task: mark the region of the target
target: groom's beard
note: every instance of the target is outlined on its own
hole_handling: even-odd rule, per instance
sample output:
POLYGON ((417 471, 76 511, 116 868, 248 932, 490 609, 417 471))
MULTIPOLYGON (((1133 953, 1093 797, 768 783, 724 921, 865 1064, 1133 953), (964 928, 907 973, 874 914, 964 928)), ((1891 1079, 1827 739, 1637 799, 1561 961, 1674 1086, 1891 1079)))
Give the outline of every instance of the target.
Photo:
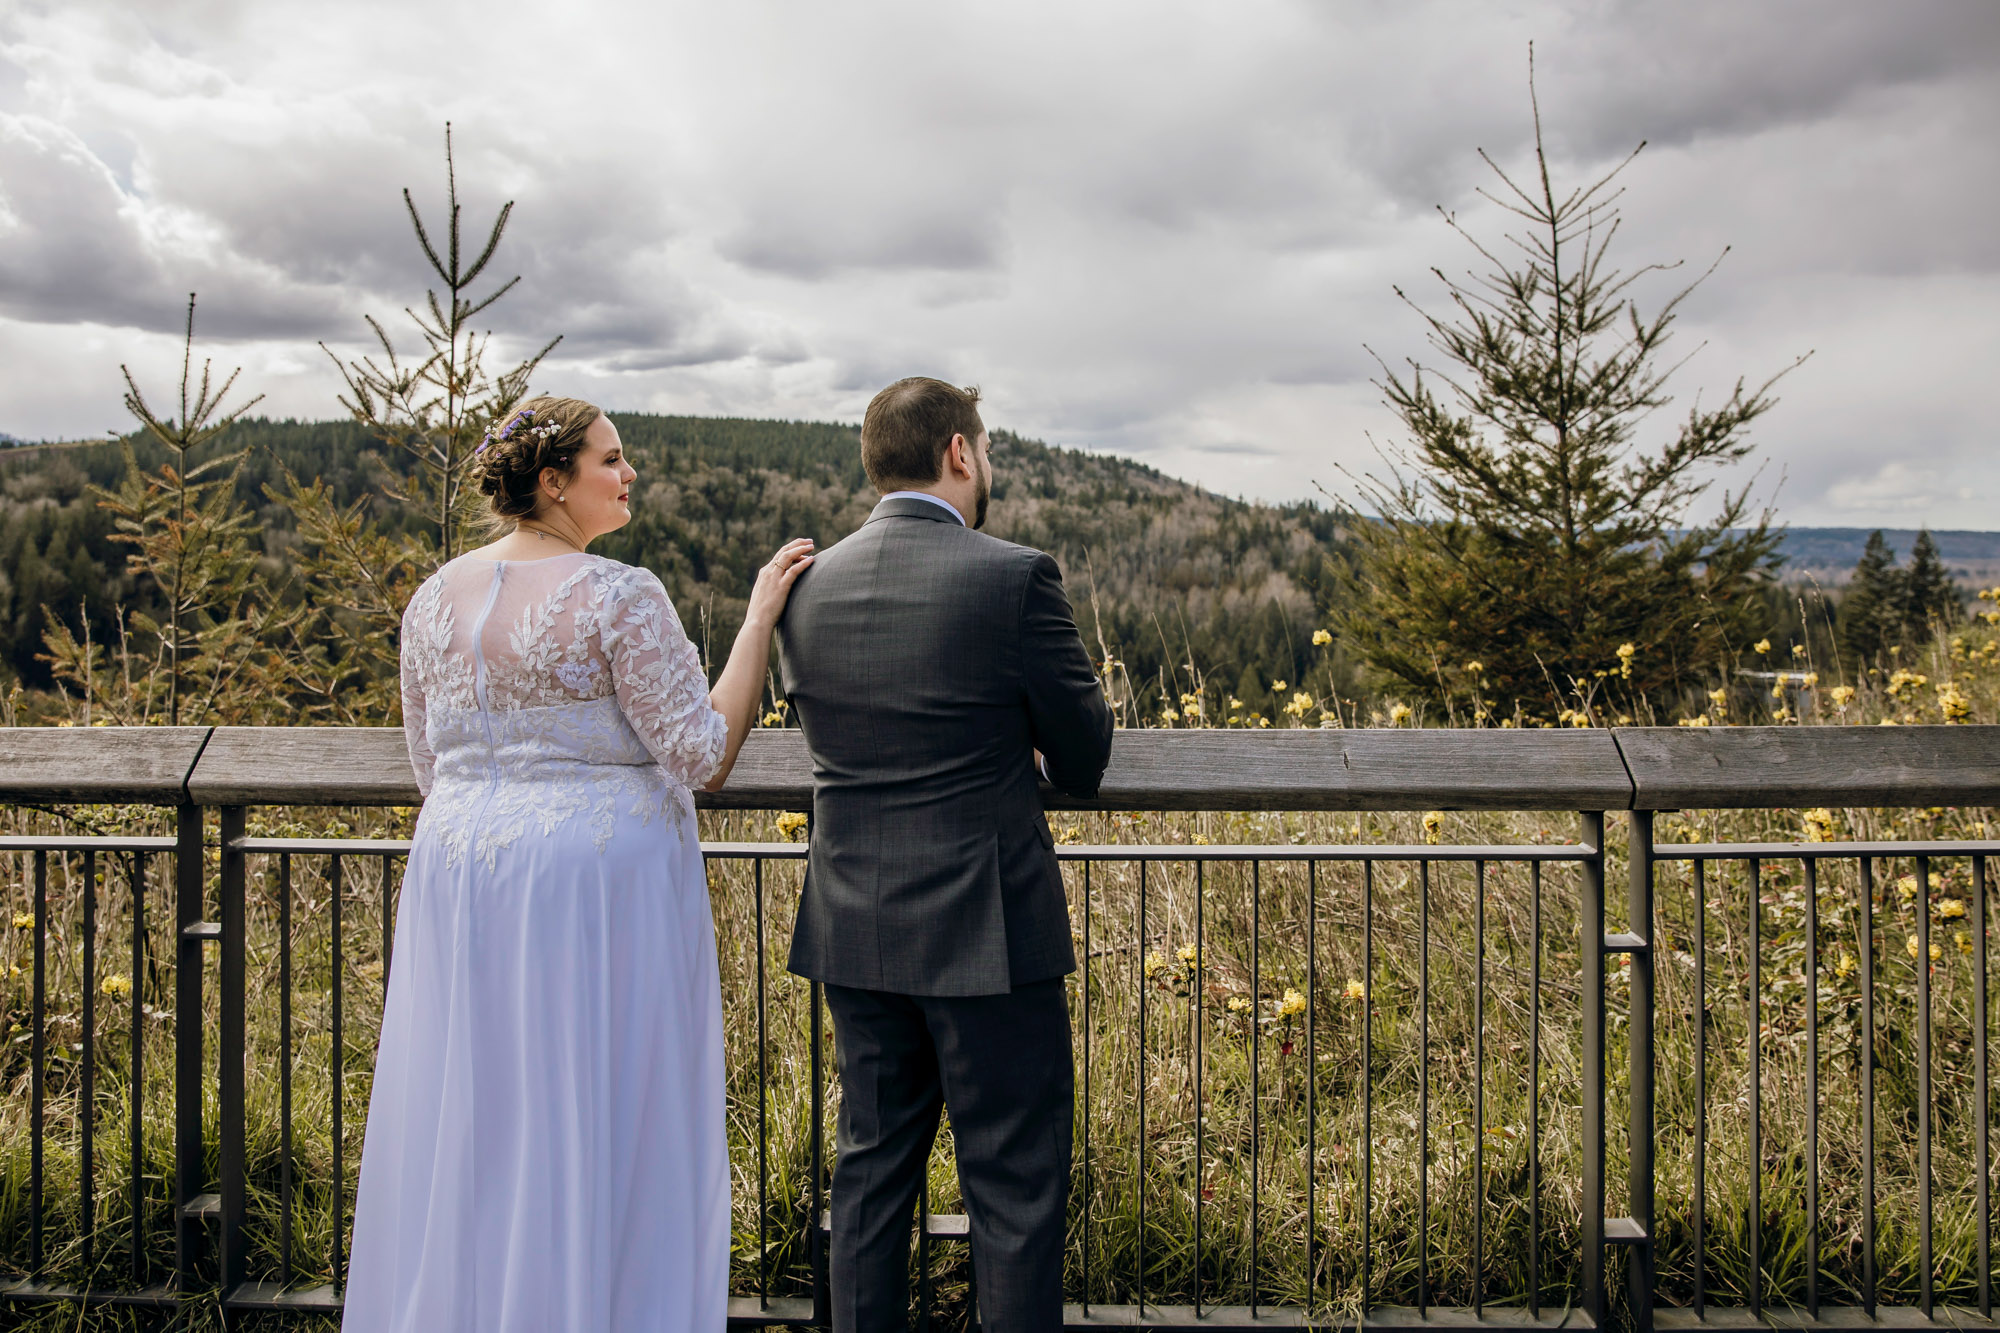
POLYGON ((987 516, 990 491, 990 475, 982 477, 976 497, 974 513, 971 524, 972 529, 977 530, 982 529, 987 516))

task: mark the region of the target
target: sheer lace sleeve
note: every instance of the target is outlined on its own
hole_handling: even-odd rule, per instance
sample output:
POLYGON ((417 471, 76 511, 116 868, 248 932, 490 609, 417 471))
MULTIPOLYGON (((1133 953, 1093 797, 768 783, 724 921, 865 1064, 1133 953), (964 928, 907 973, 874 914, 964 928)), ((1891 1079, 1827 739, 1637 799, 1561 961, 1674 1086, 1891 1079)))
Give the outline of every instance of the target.
POLYGON ((400 687, 403 722, 409 754, 420 794, 428 798, 432 787, 436 763, 427 735, 427 711, 419 661, 426 639, 416 628, 423 613, 420 609, 428 600, 420 595, 406 608, 400 640, 400 687))
POLYGON ((712 776, 726 751, 727 721, 710 706, 708 687, 697 653, 687 637, 662 584, 649 570, 621 568, 604 595, 601 641, 621 711, 654 758, 672 776, 689 787, 699 787, 712 776))

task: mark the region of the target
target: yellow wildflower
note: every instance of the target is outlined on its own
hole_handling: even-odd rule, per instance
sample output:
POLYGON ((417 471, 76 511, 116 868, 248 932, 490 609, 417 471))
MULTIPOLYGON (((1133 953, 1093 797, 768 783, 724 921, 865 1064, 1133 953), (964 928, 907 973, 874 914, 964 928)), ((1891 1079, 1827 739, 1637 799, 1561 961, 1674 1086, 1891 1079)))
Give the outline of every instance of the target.
POLYGON ((1408 705, 1399 702, 1392 706, 1389 713, 1390 725, 1399 727, 1408 723, 1412 717, 1412 710, 1408 705))
POLYGON ((1345 986, 1345 997, 1352 1001, 1366 999, 1367 989, 1363 982, 1357 979, 1350 979, 1345 986))
POLYGON ((1837 829, 1836 817, 1830 809, 1817 808, 1804 811, 1802 816, 1807 842, 1834 842, 1837 829))
POLYGON ((1162 722, 1170 726, 1179 721, 1180 715, 1177 711, 1171 708, 1166 708, 1161 710, 1160 717, 1162 722))
POLYGON ((784 715, 775 711, 764 713, 760 719, 760 725, 766 727, 775 727, 781 725, 784 715))
POLYGON ((1177 954, 1180 961, 1186 968, 1193 969, 1198 963, 1198 952, 1194 944, 1182 945, 1177 954))
POLYGON ((1422 826, 1425 842, 1435 844, 1441 840, 1441 832, 1444 815, 1442 811, 1428 811, 1422 817, 1422 826))
POLYGON ((1331 643, 1333 637, 1329 631, 1323 628, 1314 630, 1311 640, 1313 645, 1323 647, 1331 643))
POLYGON ((1919 949, 1919 943, 1916 937, 1914 935, 1906 937, 1906 951, 1909 957, 1914 960, 1918 957, 1919 949))
POLYGON ((1962 724, 1971 714, 1971 707, 1954 681, 1944 681, 1937 686, 1938 703, 1943 717, 1947 724, 1962 724))
POLYGON ((1857 960, 1854 954, 1848 951, 1843 951, 1836 961, 1834 971, 1837 979, 1844 979, 1853 973, 1857 967, 1857 960))
POLYGON ((1465 672, 1472 675, 1479 675, 1484 673, 1485 669, 1483 663, 1477 660, 1473 660, 1466 663, 1464 667, 1465 672))
POLYGON ((1678 720, 1678 725, 1686 727, 1707 727, 1711 725, 1710 720, 1707 715, 1699 715, 1694 717, 1685 717, 1678 720))
POLYGON ((1771 650, 1772 645, 1768 638, 1762 638, 1753 645, 1753 651, 1760 655, 1768 654, 1771 650))
POLYGON ((1970 955, 1973 951, 1973 941, 1967 932, 1962 930, 1955 933, 1955 939, 1961 954, 1970 955))
POLYGON ((1620 645, 1616 651, 1616 655, 1622 660, 1629 661, 1636 653, 1636 648, 1633 643, 1627 642, 1620 645))
POLYGON ((1725 687, 1708 691, 1708 697, 1713 713, 1717 716, 1722 716, 1727 714, 1728 693, 1725 687))
POLYGON ((1274 1003, 1275 1012, 1279 1018, 1289 1018, 1304 1012, 1308 1006, 1305 997, 1295 989, 1287 988, 1280 999, 1274 1003))
POLYGON ((1830 693, 1830 699, 1838 710, 1844 711, 1852 702, 1856 694, 1855 688, 1847 685, 1834 686, 1830 693))
POLYGON ((1236 1014, 1242 1014, 1250 1012, 1255 1008, 1253 1002, 1245 996, 1238 995, 1230 997, 1226 1006, 1229 1013, 1236 1014))
POLYGON ((1940 961, 1942 954, 1942 950, 1940 944, 1932 943, 1929 949, 1929 960, 1933 963, 1940 961))
POLYGON ((100 989, 105 995, 115 998, 128 997, 132 992, 132 981, 130 977, 122 974, 109 974, 100 982, 100 989))
POLYGON ((1814 671, 1804 673, 1799 679, 1799 684, 1805 688, 1816 688, 1819 682, 1819 674, 1814 671))
POLYGON ((1288 687, 1288 683, 1283 680, 1273 680, 1271 683, 1271 688, 1274 694, 1281 693, 1285 691, 1288 687))
POLYGON ((1257 725, 1261 728, 1269 728, 1271 724, 1270 719, 1259 716, 1257 719, 1257 725))
POLYGON ((1794 659, 1800 659, 1805 657, 1807 653, 1806 647, 1802 644, 1793 644, 1791 652, 1794 659))
POLYGON ((1211 839, 1203 833, 1196 833, 1191 836, 1191 843, 1195 845, 1211 845, 1211 839))
POLYGON ((1918 888, 1916 876, 1907 874, 1899 877, 1896 881, 1896 887, 1900 897, 1905 901, 1915 898, 1918 888))
POLYGON ((1143 966, 1145 978, 1149 981, 1155 979, 1158 974, 1168 968, 1167 960, 1155 951, 1146 955, 1143 966))
POLYGON ((1927 675, 1899 668, 1892 673, 1886 688, 1891 697, 1903 702, 1918 689, 1929 683, 1927 675))
POLYGON ((1775 699, 1783 699, 1785 695, 1786 682, 1781 679, 1774 682, 1771 691, 1771 697, 1775 699))
POLYGON ((1296 718, 1303 718, 1304 714, 1313 706, 1314 700, 1310 694, 1302 691, 1294 693, 1292 700, 1285 706, 1285 712, 1296 718))
POLYGON ((808 818, 805 814, 796 812, 784 812, 777 817, 774 826, 779 836, 789 841, 796 841, 795 835, 807 827, 808 818))
POLYGON ((1956 898, 1945 898, 1938 901, 1936 905, 1936 914, 1941 919, 1949 920, 1963 918, 1966 913, 1965 903, 1961 900, 1956 898))
POLYGON ((15 929, 22 930, 31 930, 35 924, 35 918, 32 913, 24 912, 16 912, 12 917, 12 924, 15 929))

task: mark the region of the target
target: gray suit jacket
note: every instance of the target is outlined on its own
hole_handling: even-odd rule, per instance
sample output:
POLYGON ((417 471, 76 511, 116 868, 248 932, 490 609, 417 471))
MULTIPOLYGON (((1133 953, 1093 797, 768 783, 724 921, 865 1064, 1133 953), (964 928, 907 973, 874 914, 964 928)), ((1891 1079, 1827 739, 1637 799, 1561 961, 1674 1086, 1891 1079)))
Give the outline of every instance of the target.
POLYGON ((782 681, 812 755, 815 799, 808 869, 788 966, 796 974, 845 987, 934 996, 990 995, 1071 972, 1075 967, 1067 905, 1033 766, 1032 749, 1043 750, 1052 784, 1075 795, 1094 795, 1108 759, 1112 721, 1051 556, 967 529, 929 500, 883 500, 860 530, 823 552, 795 585, 778 631, 782 681))

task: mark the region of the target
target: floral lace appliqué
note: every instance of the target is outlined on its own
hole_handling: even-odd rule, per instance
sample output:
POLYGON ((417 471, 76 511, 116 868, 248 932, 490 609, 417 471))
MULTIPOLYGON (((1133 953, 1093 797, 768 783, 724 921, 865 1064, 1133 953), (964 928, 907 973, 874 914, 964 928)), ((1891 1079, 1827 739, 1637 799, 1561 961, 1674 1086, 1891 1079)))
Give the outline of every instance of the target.
POLYGON ((692 787, 708 780, 725 752, 726 722, 711 708, 701 663, 655 575, 593 556, 527 562, 453 561, 424 584, 406 610, 402 643, 403 704, 413 766, 426 800, 420 832, 442 845, 449 865, 471 855, 487 866, 525 835, 547 835, 580 820, 601 853, 624 818, 644 824, 665 817, 683 836, 693 825, 692 787))

